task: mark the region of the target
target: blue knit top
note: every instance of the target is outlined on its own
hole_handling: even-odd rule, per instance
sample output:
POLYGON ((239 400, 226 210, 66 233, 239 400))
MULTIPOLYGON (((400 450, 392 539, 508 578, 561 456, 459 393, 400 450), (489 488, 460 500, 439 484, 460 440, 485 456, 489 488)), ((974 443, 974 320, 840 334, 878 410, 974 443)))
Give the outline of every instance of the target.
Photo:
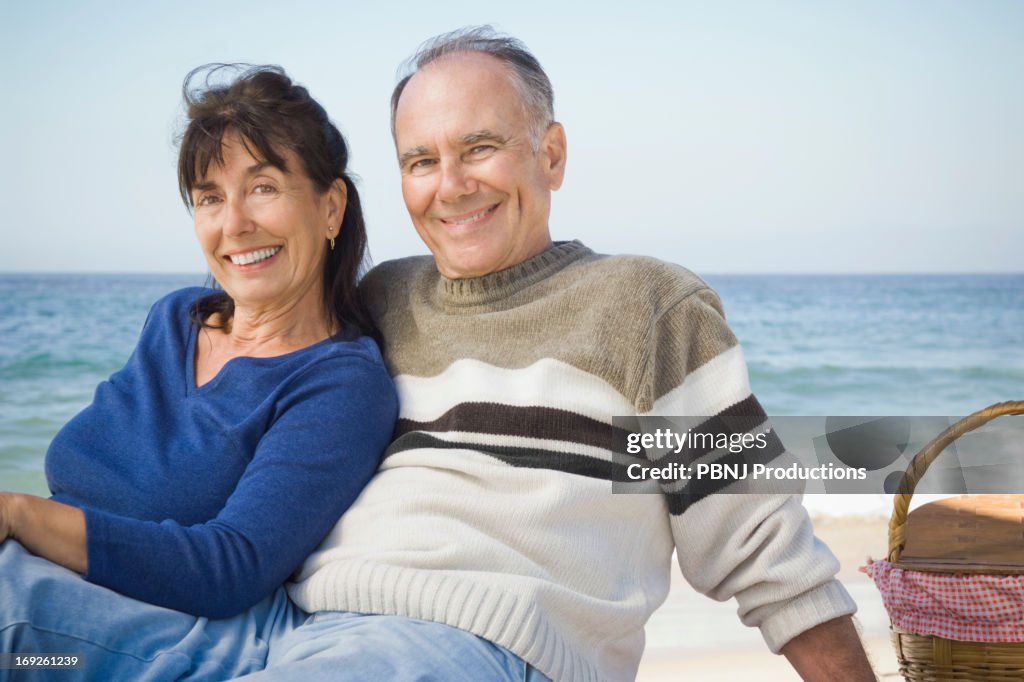
POLYGON ((245 610, 278 587, 319 543, 371 477, 390 439, 397 412, 397 396, 374 341, 364 337, 349 341, 329 339, 297 351, 270 358, 237 357, 229 361, 211 381, 197 388, 194 375, 197 329, 188 319, 189 304, 212 290, 193 287, 173 293, 153 305, 138 344, 125 367, 98 386, 93 402, 58 432, 46 456, 46 474, 53 499, 82 508, 86 516, 88 580, 140 600, 202 616, 227 617, 245 610))

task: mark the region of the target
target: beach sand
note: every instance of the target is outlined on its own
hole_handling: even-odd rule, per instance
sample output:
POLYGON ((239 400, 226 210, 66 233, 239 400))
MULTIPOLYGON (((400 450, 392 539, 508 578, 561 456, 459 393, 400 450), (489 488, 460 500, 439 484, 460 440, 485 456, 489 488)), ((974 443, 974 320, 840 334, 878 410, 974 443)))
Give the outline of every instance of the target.
MULTIPOLYGON (((770 653, 757 630, 743 626, 735 615, 735 602, 718 603, 694 592, 685 582, 675 567, 670 596, 650 620, 647 629, 647 645, 637 678, 638 682, 663 682, 683 680, 699 680, 703 682, 756 679, 760 682, 800 681, 784 657, 770 653)), ((876 673, 881 680, 899 680, 898 666, 888 636, 889 622, 877 590, 867 576, 857 570, 869 556, 874 559, 884 558, 887 551, 887 517, 819 517, 814 518, 815 532, 835 553, 841 564, 839 577, 858 604, 857 620, 861 635, 876 673)))

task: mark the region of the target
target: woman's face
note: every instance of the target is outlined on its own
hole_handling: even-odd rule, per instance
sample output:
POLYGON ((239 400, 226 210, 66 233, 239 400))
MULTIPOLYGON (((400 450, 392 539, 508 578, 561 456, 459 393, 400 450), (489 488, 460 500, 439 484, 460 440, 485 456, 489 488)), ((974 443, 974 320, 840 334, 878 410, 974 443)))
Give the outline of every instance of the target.
POLYGON ((225 134, 223 145, 223 164, 211 163, 205 176, 199 179, 192 191, 196 233, 212 274, 240 310, 260 313, 288 310, 305 313, 316 307, 314 312, 320 312, 322 272, 327 251, 327 238, 337 235, 344 209, 344 195, 337 188, 320 193, 304 172, 297 156, 288 149, 282 155, 288 167, 287 172, 253 156, 235 131, 225 134))

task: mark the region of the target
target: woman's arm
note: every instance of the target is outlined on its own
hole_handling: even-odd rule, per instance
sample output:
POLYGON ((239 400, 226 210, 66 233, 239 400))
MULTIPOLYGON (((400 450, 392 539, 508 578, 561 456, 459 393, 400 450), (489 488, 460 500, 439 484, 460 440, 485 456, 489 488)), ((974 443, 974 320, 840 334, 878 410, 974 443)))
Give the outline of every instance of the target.
MULTIPOLYGON (((344 510, 354 501, 376 469, 381 453, 390 441, 398 404, 391 381, 382 365, 363 356, 334 356, 309 367, 290 393, 282 397, 275 408, 276 415, 253 454, 252 459, 221 511, 209 521, 188 527, 173 521, 142 521, 90 508, 85 511, 88 557, 86 579, 142 601, 210 618, 226 618, 245 610, 280 586, 334 525, 344 510)), ((220 452, 208 452, 209 467, 216 468, 220 452)), ((187 487, 172 492, 188 499, 187 487)))
POLYGON ((0 542, 9 539, 17 540, 30 552, 82 574, 86 573, 88 566, 87 558, 85 514, 78 508, 31 495, 11 493, 0 493, 0 542))

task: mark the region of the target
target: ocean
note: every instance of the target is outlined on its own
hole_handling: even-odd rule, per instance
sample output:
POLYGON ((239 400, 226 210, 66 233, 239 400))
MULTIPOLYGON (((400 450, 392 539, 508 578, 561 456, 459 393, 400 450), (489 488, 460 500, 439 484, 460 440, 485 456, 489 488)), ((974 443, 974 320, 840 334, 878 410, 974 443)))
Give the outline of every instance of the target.
MULTIPOLYGON (((1024 274, 997 275, 725 275, 705 277, 722 297, 727 319, 744 347, 754 391, 770 415, 963 415, 1001 400, 1024 399, 1024 274)), ((0 479, 0 489, 46 494, 42 463, 50 439, 65 422, 90 402, 95 386, 124 364, 133 347, 150 305, 163 294, 180 287, 205 284, 206 275, 0 274, 0 479)))

